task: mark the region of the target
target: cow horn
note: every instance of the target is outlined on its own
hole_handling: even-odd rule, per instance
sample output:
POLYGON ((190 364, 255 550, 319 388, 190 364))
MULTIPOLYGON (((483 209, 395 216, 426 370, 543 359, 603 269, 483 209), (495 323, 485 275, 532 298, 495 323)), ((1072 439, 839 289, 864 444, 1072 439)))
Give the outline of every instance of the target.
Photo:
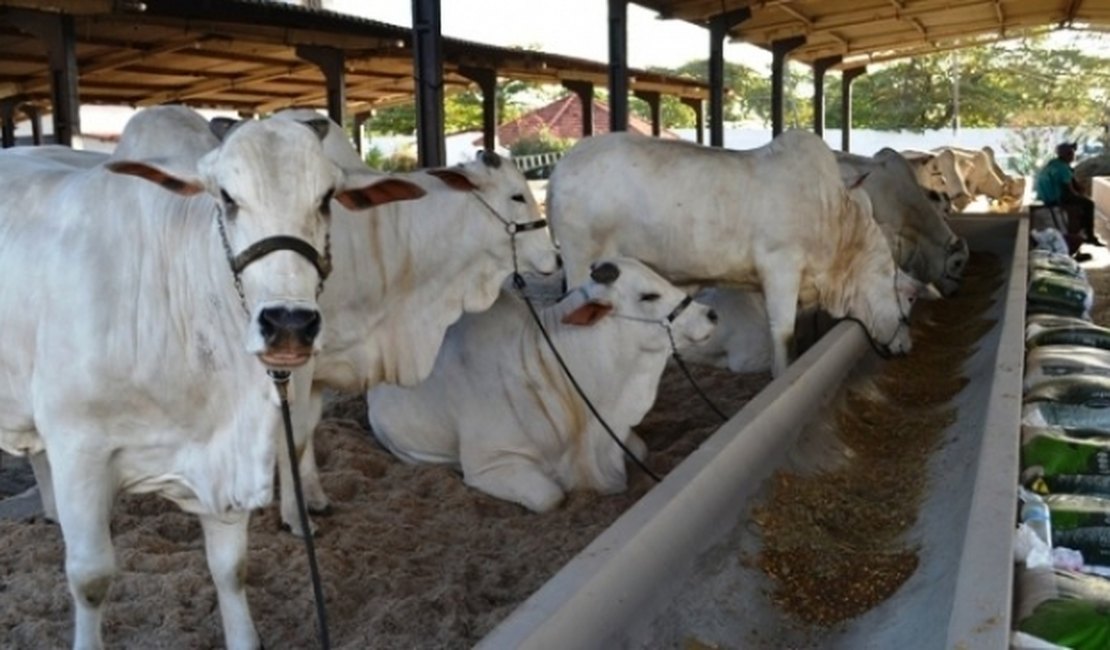
POLYGON ((487 166, 496 169, 501 167, 501 158, 497 153, 486 150, 482 150, 479 155, 481 162, 487 166))
POLYGON ((239 120, 227 117, 214 117, 209 122, 210 132, 221 142, 225 140, 231 132, 243 124, 247 120, 239 120))
POLYGON ((590 277, 594 281, 604 285, 610 285, 620 276, 620 270, 615 264, 608 262, 604 262, 591 269, 590 277))
POLYGON ((305 126, 313 130, 321 142, 326 138, 329 129, 330 123, 329 119, 321 118, 316 118, 300 122, 305 126))

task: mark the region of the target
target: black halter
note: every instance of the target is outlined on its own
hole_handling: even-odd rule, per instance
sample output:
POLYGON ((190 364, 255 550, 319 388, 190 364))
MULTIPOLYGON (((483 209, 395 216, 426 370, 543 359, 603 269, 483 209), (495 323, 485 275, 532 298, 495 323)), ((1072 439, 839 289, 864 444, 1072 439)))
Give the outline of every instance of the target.
POLYGON ((511 221, 505 218, 478 193, 475 191, 471 194, 499 221, 504 225, 506 231, 509 235, 512 254, 514 284, 519 288, 523 288, 524 284, 523 277, 519 271, 516 238, 518 233, 545 228, 548 224, 547 218, 543 218, 523 223, 511 221))
POLYGON ((318 273, 318 280, 316 292, 318 298, 323 289, 325 280, 333 269, 330 252, 330 231, 326 240, 324 254, 317 251, 314 246, 300 238, 286 235, 280 235, 268 237, 252 244, 238 254, 234 254, 226 230, 223 211, 218 205, 216 218, 221 241, 234 279, 234 283, 242 305, 245 311, 249 312, 242 283, 241 275, 246 267, 271 253, 282 250, 292 251, 302 256, 314 266, 318 273))

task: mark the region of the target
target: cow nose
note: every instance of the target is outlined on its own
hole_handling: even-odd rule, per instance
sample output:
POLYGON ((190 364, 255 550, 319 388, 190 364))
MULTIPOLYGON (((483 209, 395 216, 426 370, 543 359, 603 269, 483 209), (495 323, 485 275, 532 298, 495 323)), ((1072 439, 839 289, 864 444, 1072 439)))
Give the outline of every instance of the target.
POLYGON ((320 332, 321 320, 320 313, 316 310, 312 309, 277 307, 267 307, 260 312, 259 321, 261 333, 267 343, 272 343, 288 335, 294 336, 302 343, 309 346, 320 332))
POLYGON ((707 319, 712 323, 716 324, 718 321, 718 315, 716 311, 712 309, 709 309, 706 315, 707 319))

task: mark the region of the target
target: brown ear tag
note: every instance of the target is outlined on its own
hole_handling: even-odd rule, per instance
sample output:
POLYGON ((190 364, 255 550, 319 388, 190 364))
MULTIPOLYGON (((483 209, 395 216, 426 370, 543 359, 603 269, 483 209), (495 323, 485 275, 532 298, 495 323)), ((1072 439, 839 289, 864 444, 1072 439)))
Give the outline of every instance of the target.
POLYGON ((581 326, 590 326, 595 324, 612 311, 613 306, 596 302, 587 302, 572 312, 565 315, 562 319, 562 323, 581 326))

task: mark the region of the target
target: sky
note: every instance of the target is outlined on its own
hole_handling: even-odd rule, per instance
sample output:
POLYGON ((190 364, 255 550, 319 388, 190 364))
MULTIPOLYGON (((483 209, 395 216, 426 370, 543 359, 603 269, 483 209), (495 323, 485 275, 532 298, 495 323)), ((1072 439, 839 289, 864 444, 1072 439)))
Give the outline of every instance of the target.
MULTIPOLYGON (((556 2, 537 2, 533 0, 442 0, 441 25, 443 35, 500 46, 539 46, 543 51, 604 62, 608 60, 608 22, 607 3, 603 0, 560 0, 556 2)), ((630 3, 628 7, 629 66, 636 68, 655 66, 677 67, 691 60, 709 58, 709 31, 683 21, 658 19, 655 12, 630 3)), ((325 8, 411 28, 412 0, 324 0, 325 8)), ((725 43, 726 60, 762 67, 770 64, 770 54, 752 45, 725 43)))

